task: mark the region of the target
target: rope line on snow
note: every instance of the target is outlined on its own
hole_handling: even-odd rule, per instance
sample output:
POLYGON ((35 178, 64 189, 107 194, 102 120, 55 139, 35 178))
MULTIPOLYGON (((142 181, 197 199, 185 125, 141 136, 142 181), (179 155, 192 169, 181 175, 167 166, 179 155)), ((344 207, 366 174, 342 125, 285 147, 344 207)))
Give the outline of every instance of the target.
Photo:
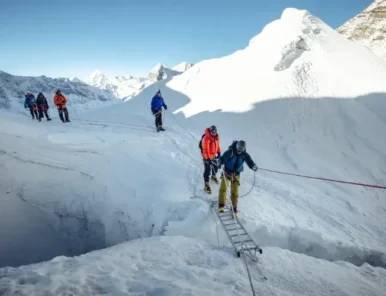
POLYGON ((320 180, 331 182, 335 182, 340 183, 352 185, 359 186, 374 188, 382 189, 386 189, 386 186, 376 185, 357 182, 346 181, 333 179, 320 177, 311 176, 285 172, 274 170, 262 168, 259 168, 259 170, 280 174, 288 175, 293 176, 304 178, 320 180))
POLYGON ((198 141, 194 135, 187 130, 188 129, 184 127, 176 118, 172 113, 170 113, 172 118, 188 133, 196 142, 198 141))
MULTIPOLYGON (((304 178, 320 180, 329 182, 333 182, 351 185, 358 186, 381 189, 386 189, 386 186, 379 185, 373 184, 369 184, 358 182, 347 181, 328 178, 320 177, 291 173, 275 170, 263 168, 259 168, 259 170, 263 171, 292 176, 304 178)), ((125 126, 130 129, 138 129, 146 131, 152 131, 153 127, 149 125, 139 125, 120 122, 113 122, 98 120, 89 120, 75 118, 79 121, 88 123, 91 125, 95 124, 106 125, 120 125, 125 126)), ((196 141, 198 141, 193 134, 188 131, 175 117, 171 112, 171 116, 192 138, 196 141)), ((244 194, 239 197, 244 197, 251 193, 254 187, 255 183, 255 174, 254 177, 253 185, 249 191, 245 194, 244 194)))

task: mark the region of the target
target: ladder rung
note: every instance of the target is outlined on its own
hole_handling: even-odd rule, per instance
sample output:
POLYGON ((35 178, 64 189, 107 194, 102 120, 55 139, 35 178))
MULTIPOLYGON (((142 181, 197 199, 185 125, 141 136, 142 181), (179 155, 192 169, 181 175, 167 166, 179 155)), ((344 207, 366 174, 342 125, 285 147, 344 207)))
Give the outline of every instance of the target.
POLYGON ((232 243, 237 244, 249 242, 253 242, 253 240, 247 240, 243 241, 239 241, 234 242, 232 243))
MULTIPOLYGON (((233 231, 238 229, 242 230, 242 228, 240 227, 233 228, 229 229, 226 227, 224 228, 228 231, 233 231)), ((231 224, 231 226, 232 226, 232 225, 231 224)), ((238 226, 238 225, 237 224, 237 226, 238 226)))
POLYGON ((227 219, 222 219, 223 222, 226 221, 234 220, 234 218, 231 218, 227 219))
POLYGON ((247 233, 244 233, 240 234, 230 235, 230 237, 235 237, 241 235, 239 236, 248 235, 247 233))
MULTIPOLYGON (((232 221, 233 223, 233 224, 237 224, 238 223, 234 222, 236 220, 232 218, 233 219, 226 219, 225 221, 221 219, 221 222, 227 222, 232 221)), ((229 223, 228 222, 228 224, 229 224, 229 223)))
POLYGON ((238 224, 230 220, 223 222, 223 225, 228 226, 234 226, 238 225, 238 224), (226 222, 232 222, 230 223, 224 223, 226 222))

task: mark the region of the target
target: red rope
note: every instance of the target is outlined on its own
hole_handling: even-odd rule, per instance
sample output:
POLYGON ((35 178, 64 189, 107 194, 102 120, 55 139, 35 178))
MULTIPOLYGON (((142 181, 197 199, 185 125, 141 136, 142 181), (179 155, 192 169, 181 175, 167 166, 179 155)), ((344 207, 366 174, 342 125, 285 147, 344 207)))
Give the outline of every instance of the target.
POLYGON ((295 176, 305 178, 321 180, 332 182, 342 183, 346 184, 362 186, 367 187, 383 189, 386 189, 386 186, 374 185, 370 184, 366 184, 362 183, 345 181, 332 179, 326 178, 309 176, 297 174, 289 173, 273 170, 261 168, 258 169, 260 170, 270 172, 287 175, 295 176))

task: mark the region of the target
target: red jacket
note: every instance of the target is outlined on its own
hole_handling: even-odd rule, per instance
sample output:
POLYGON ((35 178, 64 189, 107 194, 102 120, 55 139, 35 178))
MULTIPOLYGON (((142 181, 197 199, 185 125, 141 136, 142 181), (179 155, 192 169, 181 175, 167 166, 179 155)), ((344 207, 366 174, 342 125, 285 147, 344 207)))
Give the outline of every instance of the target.
POLYGON ((56 105, 58 109, 61 108, 65 108, 66 106, 67 100, 65 96, 61 94, 55 94, 54 99, 54 104, 56 105))
POLYGON ((219 141, 219 133, 214 136, 210 134, 210 131, 208 127, 205 131, 205 135, 203 139, 202 140, 202 154, 203 158, 208 159, 214 159, 217 155, 217 154, 221 152, 219 141))

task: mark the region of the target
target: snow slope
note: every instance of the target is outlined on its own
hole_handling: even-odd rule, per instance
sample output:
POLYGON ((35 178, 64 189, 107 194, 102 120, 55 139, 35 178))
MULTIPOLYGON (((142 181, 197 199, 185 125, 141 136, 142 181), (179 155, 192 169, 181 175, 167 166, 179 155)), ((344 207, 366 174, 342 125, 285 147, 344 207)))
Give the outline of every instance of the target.
MULTIPOLYGON (((240 219, 256 241, 264 247, 262 262, 250 265, 253 282, 258 295, 384 295, 385 285, 386 202, 384 191, 267 173, 263 168, 386 185, 386 138, 385 96, 381 76, 385 74, 386 66, 375 56, 360 46, 348 41, 319 20, 302 11, 290 9, 284 12, 281 19, 269 24, 245 49, 227 57, 201 62, 179 76, 155 83, 127 102, 90 112, 65 125, 55 121, 39 124, 18 115, 1 112, 0 139, 0 225, 25 225, 23 213, 29 213, 29 232, 2 227, 13 238, 0 242, 0 266, 14 266, 47 260, 59 255, 75 255, 110 246, 129 240, 135 241, 72 258, 58 257, 48 262, 14 268, 0 268, 0 294, 38 295, 44 291, 46 295, 94 295, 98 294, 117 295, 212 295, 249 295, 250 290, 242 260, 235 258, 220 227, 215 222, 202 189, 202 162, 197 145, 204 128, 214 123, 218 126, 223 151, 235 139, 246 139, 248 151, 261 169, 255 175, 248 169, 242 174, 240 194, 252 193, 240 199, 240 219), (149 102, 159 87, 169 107, 164 118, 165 133, 155 133, 149 102), (269 281, 259 281, 261 271, 269 281), (48 243, 38 245, 37 238, 48 243), (350 58, 358 62, 353 67, 350 58), (36 247, 26 249, 28 243, 36 247)), ((213 184, 215 200, 218 187, 213 184)))
MULTIPOLYGON (((206 243, 184 237, 157 237, 130 242, 98 252, 94 252, 77 258, 58 257, 48 263, 27 266, 22 269, 7 268, 0 270, 1 281, 0 292, 4 295, 94 295, 238 295, 252 295, 246 272, 241 260, 206 243)), ((273 248, 267 250, 264 261, 264 272, 270 280, 263 282, 257 281, 258 273, 253 271, 256 295, 371 295, 378 296, 383 295, 386 288, 386 270, 372 267, 367 264, 361 267, 355 267, 343 262, 332 263, 278 249, 273 248)))
MULTIPOLYGON (((29 111, 24 110, 24 96, 26 92, 32 92, 37 97, 38 92, 43 92, 47 99, 52 110, 56 108, 53 103, 54 94, 57 89, 61 89, 62 93, 68 98, 68 108, 71 114, 76 114, 87 110, 120 102, 110 93, 90 86, 82 82, 65 78, 61 78, 55 79, 44 76, 37 77, 15 76, 2 71, 0 71, 0 108, 10 109, 16 112, 20 112, 24 114, 29 114, 29 111)), ((52 113, 56 116, 57 111, 52 113)))
POLYGON ((386 0, 374 0, 365 10, 341 26, 337 31, 351 40, 363 45, 367 47, 386 61, 386 0))
POLYGON ((194 64, 189 63, 185 62, 183 62, 171 68, 172 70, 183 73, 184 72, 191 68, 194 64))
MULTIPOLYGON (((303 174, 386 185, 386 139, 380 136, 386 131, 386 111, 385 90, 386 64, 378 57, 361 46, 347 40, 320 20, 303 11, 288 9, 283 12, 282 18, 266 26, 262 32, 252 40, 247 48, 227 57, 205 61, 197 64, 183 74, 149 87, 133 100, 127 109, 111 107, 107 109, 107 121, 131 122, 133 109, 136 115, 150 116, 149 101, 159 87, 169 108, 176 111, 178 119, 199 139, 205 127, 214 124, 218 126, 221 136, 223 149, 236 139, 245 139, 252 155, 260 167, 303 174), (299 43, 308 50, 298 54, 299 43), (226 68, 237 74, 230 76, 226 68)), ((375 261, 384 266, 383 257, 386 233, 384 191, 267 174, 263 173, 258 177, 257 198, 245 199, 244 207, 249 209, 244 215, 245 221, 258 238, 277 246, 291 248, 296 245, 295 250, 332 260, 339 258, 358 264, 374 255, 375 261)), ((245 193, 251 184, 253 179, 250 173, 246 172, 245 193)), ((168 112, 165 119, 165 126, 177 124, 168 112)), ((88 118, 100 118, 102 114, 97 111, 89 113, 88 118)))

